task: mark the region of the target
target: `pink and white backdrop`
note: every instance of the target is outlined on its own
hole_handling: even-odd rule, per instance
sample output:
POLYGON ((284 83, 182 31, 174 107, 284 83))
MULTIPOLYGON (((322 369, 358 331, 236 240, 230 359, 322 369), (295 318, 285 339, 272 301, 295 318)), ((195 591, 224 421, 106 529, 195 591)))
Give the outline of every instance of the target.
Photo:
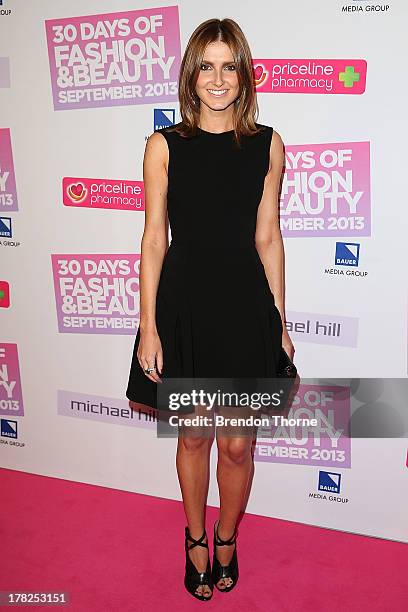
MULTIPOLYGON (((260 111, 259 121, 273 126, 282 136, 286 149, 286 166, 280 208, 286 255, 287 317, 301 377, 327 379, 300 388, 294 408, 319 416, 325 439, 300 438, 295 431, 290 439, 259 437, 255 455, 255 477, 247 512, 407 542, 408 475, 406 437, 349 439, 340 432, 344 423, 331 421, 330 381, 354 378, 406 378, 407 372, 406 176, 403 167, 406 132, 406 3, 401 0, 382 3, 369 0, 289 2, 228 0, 199 2, 76 0, 0 0, 0 349, 1 467, 180 500, 174 461, 176 439, 157 439, 154 424, 130 410, 125 391, 139 312, 139 265, 144 216, 142 164, 145 140, 155 127, 178 122, 177 79, 181 56, 189 35, 200 22, 211 17, 232 17, 240 23, 252 48, 260 111)), ((213 476, 208 503, 219 504, 213 476)), ((346 423, 352 409, 348 402, 339 413, 346 423)))

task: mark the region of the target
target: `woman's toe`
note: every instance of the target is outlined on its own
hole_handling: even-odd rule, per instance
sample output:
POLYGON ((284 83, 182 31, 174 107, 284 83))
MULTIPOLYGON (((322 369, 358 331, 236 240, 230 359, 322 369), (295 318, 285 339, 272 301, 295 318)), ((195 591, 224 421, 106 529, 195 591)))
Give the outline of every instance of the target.
POLYGON ((201 596, 207 597, 211 595, 211 592, 207 586, 201 586, 201 585, 197 588, 196 593, 197 594, 201 596))

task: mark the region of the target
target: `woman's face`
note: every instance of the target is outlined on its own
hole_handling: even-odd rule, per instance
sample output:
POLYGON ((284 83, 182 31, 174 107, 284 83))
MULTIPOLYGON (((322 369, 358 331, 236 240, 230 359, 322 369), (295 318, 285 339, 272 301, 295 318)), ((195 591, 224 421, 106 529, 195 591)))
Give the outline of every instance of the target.
POLYGON ((196 92, 202 103, 213 110, 224 110, 235 101, 239 94, 238 75, 231 51, 225 42, 217 42, 209 43, 206 47, 198 79, 196 85, 196 92))

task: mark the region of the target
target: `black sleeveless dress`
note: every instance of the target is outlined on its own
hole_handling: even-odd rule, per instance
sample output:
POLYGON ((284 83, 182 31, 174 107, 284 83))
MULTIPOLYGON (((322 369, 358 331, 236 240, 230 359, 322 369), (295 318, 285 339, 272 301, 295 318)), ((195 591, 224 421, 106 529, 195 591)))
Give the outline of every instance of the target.
MULTIPOLYGON (((163 351, 163 369, 161 377, 212 377, 217 378, 274 377, 281 349, 282 321, 254 242, 258 206, 262 196, 265 176, 269 167, 269 154, 273 127, 256 124, 262 131, 253 136, 243 136, 241 150, 236 147, 233 130, 215 134, 199 129, 196 136, 187 139, 169 128, 157 129, 166 139, 169 151, 167 206, 172 240, 164 258, 156 298, 156 324, 163 351)), ((129 400, 157 408, 157 384, 146 377, 138 361, 137 352, 140 335, 140 327, 136 336, 126 396, 129 400)))

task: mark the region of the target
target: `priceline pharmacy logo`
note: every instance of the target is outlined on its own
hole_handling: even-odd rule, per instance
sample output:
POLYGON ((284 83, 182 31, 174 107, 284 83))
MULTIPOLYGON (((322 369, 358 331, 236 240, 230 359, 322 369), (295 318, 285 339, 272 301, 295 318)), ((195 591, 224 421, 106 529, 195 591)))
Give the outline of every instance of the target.
POLYGON ((286 93, 357 94, 365 93, 367 65, 366 60, 361 59, 257 59, 253 61, 255 85, 258 93, 286 93))
POLYGON ((120 180, 93 178, 64 177, 62 186, 63 192, 63 205, 70 207, 93 208, 142 211, 144 210, 144 185, 143 181, 120 180))

